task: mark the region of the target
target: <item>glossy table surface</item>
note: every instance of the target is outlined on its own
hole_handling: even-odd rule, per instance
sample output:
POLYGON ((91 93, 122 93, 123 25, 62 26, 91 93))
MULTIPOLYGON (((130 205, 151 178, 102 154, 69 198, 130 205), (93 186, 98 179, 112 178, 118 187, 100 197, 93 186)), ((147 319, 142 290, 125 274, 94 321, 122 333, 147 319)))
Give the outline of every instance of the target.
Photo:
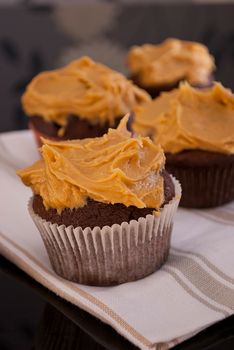
MULTIPOLYGON (((217 66, 217 80, 221 80, 226 87, 234 88, 233 74, 234 56, 234 5, 166 5, 147 4, 143 7, 139 4, 133 7, 113 1, 95 7, 96 16, 87 30, 82 30, 85 23, 82 19, 83 13, 79 7, 60 9, 50 6, 36 7, 28 6, 0 8, 0 97, 0 132, 26 128, 27 120, 20 106, 20 98, 27 84, 34 75, 43 70, 53 68, 82 54, 87 53, 113 67, 124 71, 123 63, 129 46, 149 42, 158 42, 171 36, 189 40, 197 40, 206 44, 215 57, 217 66)), ((127 350, 137 349, 113 330, 85 312, 62 300, 37 283, 4 258, 0 256, 0 350, 43 349, 85 350, 100 349, 127 350)), ((208 350, 234 349, 234 316, 213 326, 173 349, 208 350)))
MULTIPOLYGON (((116 333, 113 329, 82 310, 61 299, 36 282, 3 257, 0 258, 0 350, 7 350, 30 349, 44 350, 49 349, 84 350, 88 349, 132 350, 137 348, 116 333)), ((230 350, 234 348, 234 316, 233 316, 209 328, 198 335, 181 344, 174 348, 178 350, 208 349, 217 350, 221 349, 230 350)))

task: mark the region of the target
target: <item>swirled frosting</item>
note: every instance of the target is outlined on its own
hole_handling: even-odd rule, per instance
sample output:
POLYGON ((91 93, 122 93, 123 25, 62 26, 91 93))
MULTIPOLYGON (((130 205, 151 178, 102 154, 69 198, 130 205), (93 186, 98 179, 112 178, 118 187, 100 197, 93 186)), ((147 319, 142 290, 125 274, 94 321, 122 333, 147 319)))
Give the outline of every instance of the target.
POLYGON ((164 201, 164 184, 161 172, 164 167, 165 159, 161 146, 155 144, 147 137, 132 137, 126 127, 127 116, 121 122, 118 129, 109 129, 109 133, 99 138, 58 142, 43 140, 44 144, 41 149, 42 159, 31 166, 17 172, 24 184, 31 187, 34 193, 40 195, 46 208, 54 208, 60 211, 65 208, 72 208, 84 206, 88 197, 107 204, 121 203, 127 206, 133 205, 139 208, 148 207, 158 209, 164 201))
POLYGON ((213 58, 209 53, 207 48, 203 45, 197 42, 183 41, 176 39, 168 39, 158 45, 148 44, 140 46, 135 46, 130 49, 128 56, 128 65, 132 75, 136 76, 141 85, 146 87, 173 84, 181 80, 187 80, 191 85, 207 84, 215 67, 213 58))
POLYGON ((176 153, 184 150, 195 149, 231 154, 234 153, 234 96, 230 90, 226 89, 219 83, 215 83, 213 87, 209 89, 201 90, 193 88, 187 83, 182 83, 179 88, 167 93, 163 93, 156 99, 135 110, 135 122, 134 127, 137 132, 143 135, 151 135, 156 142, 160 143, 166 153, 176 153))
POLYGON ((42 117, 47 121, 52 121, 61 126, 65 126, 68 115, 75 115, 87 119, 91 124, 99 123, 103 124, 108 121, 110 125, 114 125, 114 121, 116 117, 121 117, 131 110, 136 105, 150 100, 150 96, 143 90, 139 88, 121 74, 101 64, 97 63, 86 57, 82 57, 63 68, 51 71, 41 73, 34 78, 27 87, 25 92, 22 98, 22 102, 25 113, 29 116, 33 116, 37 115, 42 117))

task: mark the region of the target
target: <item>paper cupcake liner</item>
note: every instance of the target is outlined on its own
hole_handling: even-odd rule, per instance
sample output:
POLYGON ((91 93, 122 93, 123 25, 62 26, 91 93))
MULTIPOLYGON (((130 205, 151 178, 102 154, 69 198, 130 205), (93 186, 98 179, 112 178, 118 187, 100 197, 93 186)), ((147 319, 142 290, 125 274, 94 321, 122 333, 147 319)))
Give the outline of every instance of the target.
POLYGON ((34 136, 34 138, 38 147, 41 147, 42 145, 41 137, 54 141, 60 141, 62 140, 58 137, 56 137, 58 138, 49 136, 46 134, 42 133, 36 129, 32 123, 30 122, 29 121, 28 126, 29 128, 32 132, 34 136))
POLYGON ((234 200, 234 164, 226 164, 228 165, 205 167, 177 167, 173 165, 167 165, 165 168, 179 180, 183 189, 182 197, 180 202, 180 206, 194 208, 206 208, 219 206, 231 201, 234 200))
POLYGON ((181 195, 181 187, 178 181, 173 178, 173 182, 175 186, 175 197, 161 209, 160 215, 148 215, 137 220, 132 220, 128 223, 124 221, 121 225, 117 224, 109 226, 91 228, 89 227, 85 228, 53 224, 41 218, 33 211, 32 205, 33 197, 29 202, 29 212, 37 227, 40 233, 49 256, 52 267, 57 274, 69 280, 83 284, 96 285, 102 286, 107 285, 113 285, 136 280, 144 277, 155 271, 165 262, 168 257, 173 220, 181 195))

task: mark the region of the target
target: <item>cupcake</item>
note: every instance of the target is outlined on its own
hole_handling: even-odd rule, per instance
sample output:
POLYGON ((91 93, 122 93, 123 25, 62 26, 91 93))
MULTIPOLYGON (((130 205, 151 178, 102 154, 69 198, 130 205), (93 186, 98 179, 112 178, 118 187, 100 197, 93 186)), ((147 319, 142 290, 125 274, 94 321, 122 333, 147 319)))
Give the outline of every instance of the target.
POLYGON ((127 63, 130 71, 132 80, 140 87, 146 90, 152 97, 156 97, 163 91, 169 91, 177 87, 181 81, 187 80, 192 86, 201 88, 211 86, 213 79, 213 72, 215 68, 214 59, 210 54, 206 46, 196 42, 184 41, 176 39, 168 39, 158 45, 148 44, 140 46, 134 46, 129 50, 127 63))
POLYGON ((112 285, 136 280, 146 276, 155 271, 166 261, 168 255, 174 214, 178 205, 181 191, 179 183, 164 170, 165 157, 161 146, 155 144, 147 137, 137 136, 133 137, 126 127, 128 117, 124 117, 117 129, 109 129, 108 133, 99 138, 65 141, 55 141, 43 139, 43 145, 41 149, 42 159, 31 166, 17 172, 24 184, 31 187, 33 191, 33 196, 29 203, 29 212, 41 234, 53 268, 57 274, 67 279, 84 284, 95 285, 112 285))
POLYGON ((86 56, 72 62, 64 68, 42 73, 36 76, 27 87, 22 99, 23 108, 26 114, 29 118, 29 125, 35 134, 40 146, 40 137, 49 138, 55 140, 82 139, 101 136, 106 133, 109 127, 115 128, 123 116, 137 105, 150 100, 150 96, 143 90, 139 88, 121 74, 99 63, 93 61, 86 56))
POLYGON ((234 200, 234 96, 230 90, 224 88, 221 84, 217 83, 211 88, 203 90, 198 90, 192 87, 187 83, 182 83, 179 88, 172 91, 163 93, 153 101, 140 108, 136 108, 134 129, 142 135, 150 135, 153 140, 160 143, 166 154, 166 169, 180 180, 183 190, 183 194, 180 204, 185 207, 202 208, 215 207, 234 200))

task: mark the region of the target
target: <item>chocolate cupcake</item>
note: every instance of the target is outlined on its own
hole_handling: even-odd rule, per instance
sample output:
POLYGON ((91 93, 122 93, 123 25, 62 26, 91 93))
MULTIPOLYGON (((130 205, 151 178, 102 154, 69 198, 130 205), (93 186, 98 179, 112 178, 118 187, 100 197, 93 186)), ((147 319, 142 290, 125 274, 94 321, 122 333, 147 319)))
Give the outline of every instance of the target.
POLYGON ((134 46, 129 50, 127 63, 131 74, 131 79, 140 87, 146 90, 152 97, 156 97, 163 91, 169 91, 177 87, 181 81, 186 81, 195 87, 202 88, 211 86, 213 79, 213 72, 215 68, 214 59, 209 53, 208 49, 203 45, 196 42, 184 41, 176 39, 168 39, 158 45, 148 44, 140 46, 134 46))
POLYGON ((115 128, 124 115, 132 110, 134 106, 150 100, 150 96, 143 90, 139 88, 121 74, 99 63, 93 61, 87 57, 82 57, 63 68, 39 74, 30 82, 22 98, 23 109, 29 118, 29 126, 33 131, 39 144, 41 144, 40 137, 49 138, 53 140, 84 139, 82 138, 99 137, 106 133, 109 127, 115 128))
POLYGON ((234 97, 230 90, 226 89, 219 83, 215 83, 212 88, 203 90, 198 90, 184 83, 179 88, 167 93, 164 93, 152 102, 147 104, 141 108, 136 108, 135 123, 134 127, 137 132, 144 135, 151 135, 152 139, 161 144, 166 154, 166 169, 179 179, 183 189, 183 193, 180 205, 185 207, 202 208, 215 207, 234 200, 234 97))
POLYGON ((155 144, 147 137, 132 137, 130 132, 126 129, 127 118, 124 118, 117 129, 109 129, 108 133, 99 138, 57 142, 49 140, 43 140, 43 145, 41 149, 43 159, 31 166, 18 172, 24 184, 31 187, 34 194, 29 203, 29 211, 40 232, 49 256, 52 266, 56 273, 65 278, 80 283, 94 285, 109 285, 122 283, 135 280, 144 277, 157 270, 165 261, 168 255, 174 215, 180 198, 181 190, 179 183, 164 171, 165 158, 161 147, 155 144))

